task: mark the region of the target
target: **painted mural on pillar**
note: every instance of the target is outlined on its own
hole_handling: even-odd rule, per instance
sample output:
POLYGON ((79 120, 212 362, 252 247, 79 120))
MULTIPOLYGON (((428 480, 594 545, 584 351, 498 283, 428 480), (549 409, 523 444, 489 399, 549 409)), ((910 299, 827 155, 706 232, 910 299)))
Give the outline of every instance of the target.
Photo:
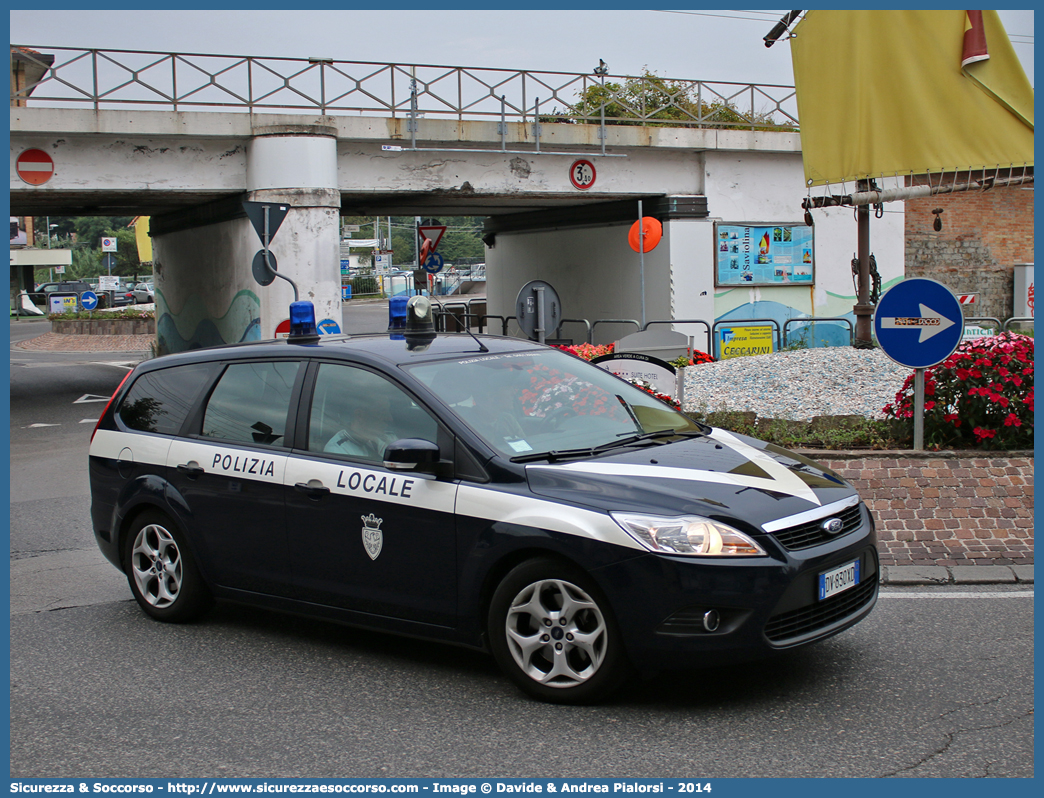
POLYGON ((256 293, 250 290, 241 290, 236 294, 223 314, 213 318, 199 295, 191 295, 182 307, 176 312, 169 308, 161 292, 157 289, 156 310, 157 347, 160 355, 237 342, 260 340, 260 301, 256 293))

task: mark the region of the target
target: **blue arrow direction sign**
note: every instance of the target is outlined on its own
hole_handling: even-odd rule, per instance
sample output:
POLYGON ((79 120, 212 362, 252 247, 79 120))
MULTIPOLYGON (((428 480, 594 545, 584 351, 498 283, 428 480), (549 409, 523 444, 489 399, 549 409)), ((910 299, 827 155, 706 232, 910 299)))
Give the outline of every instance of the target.
POLYGON ((945 284, 926 278, 911 278, 896 284, 881 297, 875 313, 874 323, 876 339, 887 356, 897 363, 912 368, 926 368, 942 362, 955 350, 963 335, 963 313, 959 301, 945 284))
POLYGON ((88 311, 94 310, 98 303, 98 296, 93 292, 88 290, 83 292, 80 296, 80 301, 83 308, 88 311))
POLYGON ((444 265, 444 258, 438 253, 433 251, 427 258, 422 267, 430 274, 436 274, 440 272, 444 265))
POLYGON ((340 327, 337 322, 331 319, 324 319, 317 324, 317 330, 320 335, 340 334, 340 327))

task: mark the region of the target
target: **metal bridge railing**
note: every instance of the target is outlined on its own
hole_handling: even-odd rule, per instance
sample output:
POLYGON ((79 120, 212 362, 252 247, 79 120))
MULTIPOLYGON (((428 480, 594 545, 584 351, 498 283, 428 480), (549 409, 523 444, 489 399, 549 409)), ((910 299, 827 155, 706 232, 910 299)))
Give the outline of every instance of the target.
POLYGON ((341 61, 323 58, 290 58, 12 45, 21 59, 43 73, 38 81, 11 91, 11 105, 107 108, 134 106, 175 110, 236 110, 273 113, 304 112, 324 115, 363 114, 396 118, 411 117, 577 123, 757 129, 797 129, 796 92, 791 86, 669 79, 650 74, 635 77, 412 64, 341 61))

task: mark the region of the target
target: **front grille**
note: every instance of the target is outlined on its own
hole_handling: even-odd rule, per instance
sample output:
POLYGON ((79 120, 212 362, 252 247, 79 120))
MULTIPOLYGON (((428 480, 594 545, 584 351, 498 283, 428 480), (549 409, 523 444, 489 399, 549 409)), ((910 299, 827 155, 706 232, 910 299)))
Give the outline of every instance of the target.
POLYGON ((827 599, 808 606, 782 613, 771 617, 765 627, 765 636, 773 643, 782 643, 795 638, 803 637, 825 628, 857 612, 873 600, 877 587, 876 573, 872 578, 851 589, 827 599))
POLYGON ((843 523, 843 529, 837 534, 827 534, 820 526, 825 517, 792 527, 774 532, 774 537, 788 550, 800 550, 810 548, 825 542, 836 539, 857 529, 861 523, 861 502, 829 517, 839 517, 843 523))

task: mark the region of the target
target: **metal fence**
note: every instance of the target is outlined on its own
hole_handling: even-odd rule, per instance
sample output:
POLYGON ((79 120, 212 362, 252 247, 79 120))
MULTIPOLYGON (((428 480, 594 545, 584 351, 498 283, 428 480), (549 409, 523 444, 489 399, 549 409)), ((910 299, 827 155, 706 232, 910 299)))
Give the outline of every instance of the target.
POLYGON ((11 92, 12 105, 107 108, 134 106, 178 111, 225 110, 276 113, 354 114, 400 118, 466 119, 758 129, 797 129, 796 92, 791 86, 670 79, 654 75, 620 76, 446 66, 343 61, 323 58, 290 58, 12 45, 21 60, 43 75, 38 81, 11 92))

